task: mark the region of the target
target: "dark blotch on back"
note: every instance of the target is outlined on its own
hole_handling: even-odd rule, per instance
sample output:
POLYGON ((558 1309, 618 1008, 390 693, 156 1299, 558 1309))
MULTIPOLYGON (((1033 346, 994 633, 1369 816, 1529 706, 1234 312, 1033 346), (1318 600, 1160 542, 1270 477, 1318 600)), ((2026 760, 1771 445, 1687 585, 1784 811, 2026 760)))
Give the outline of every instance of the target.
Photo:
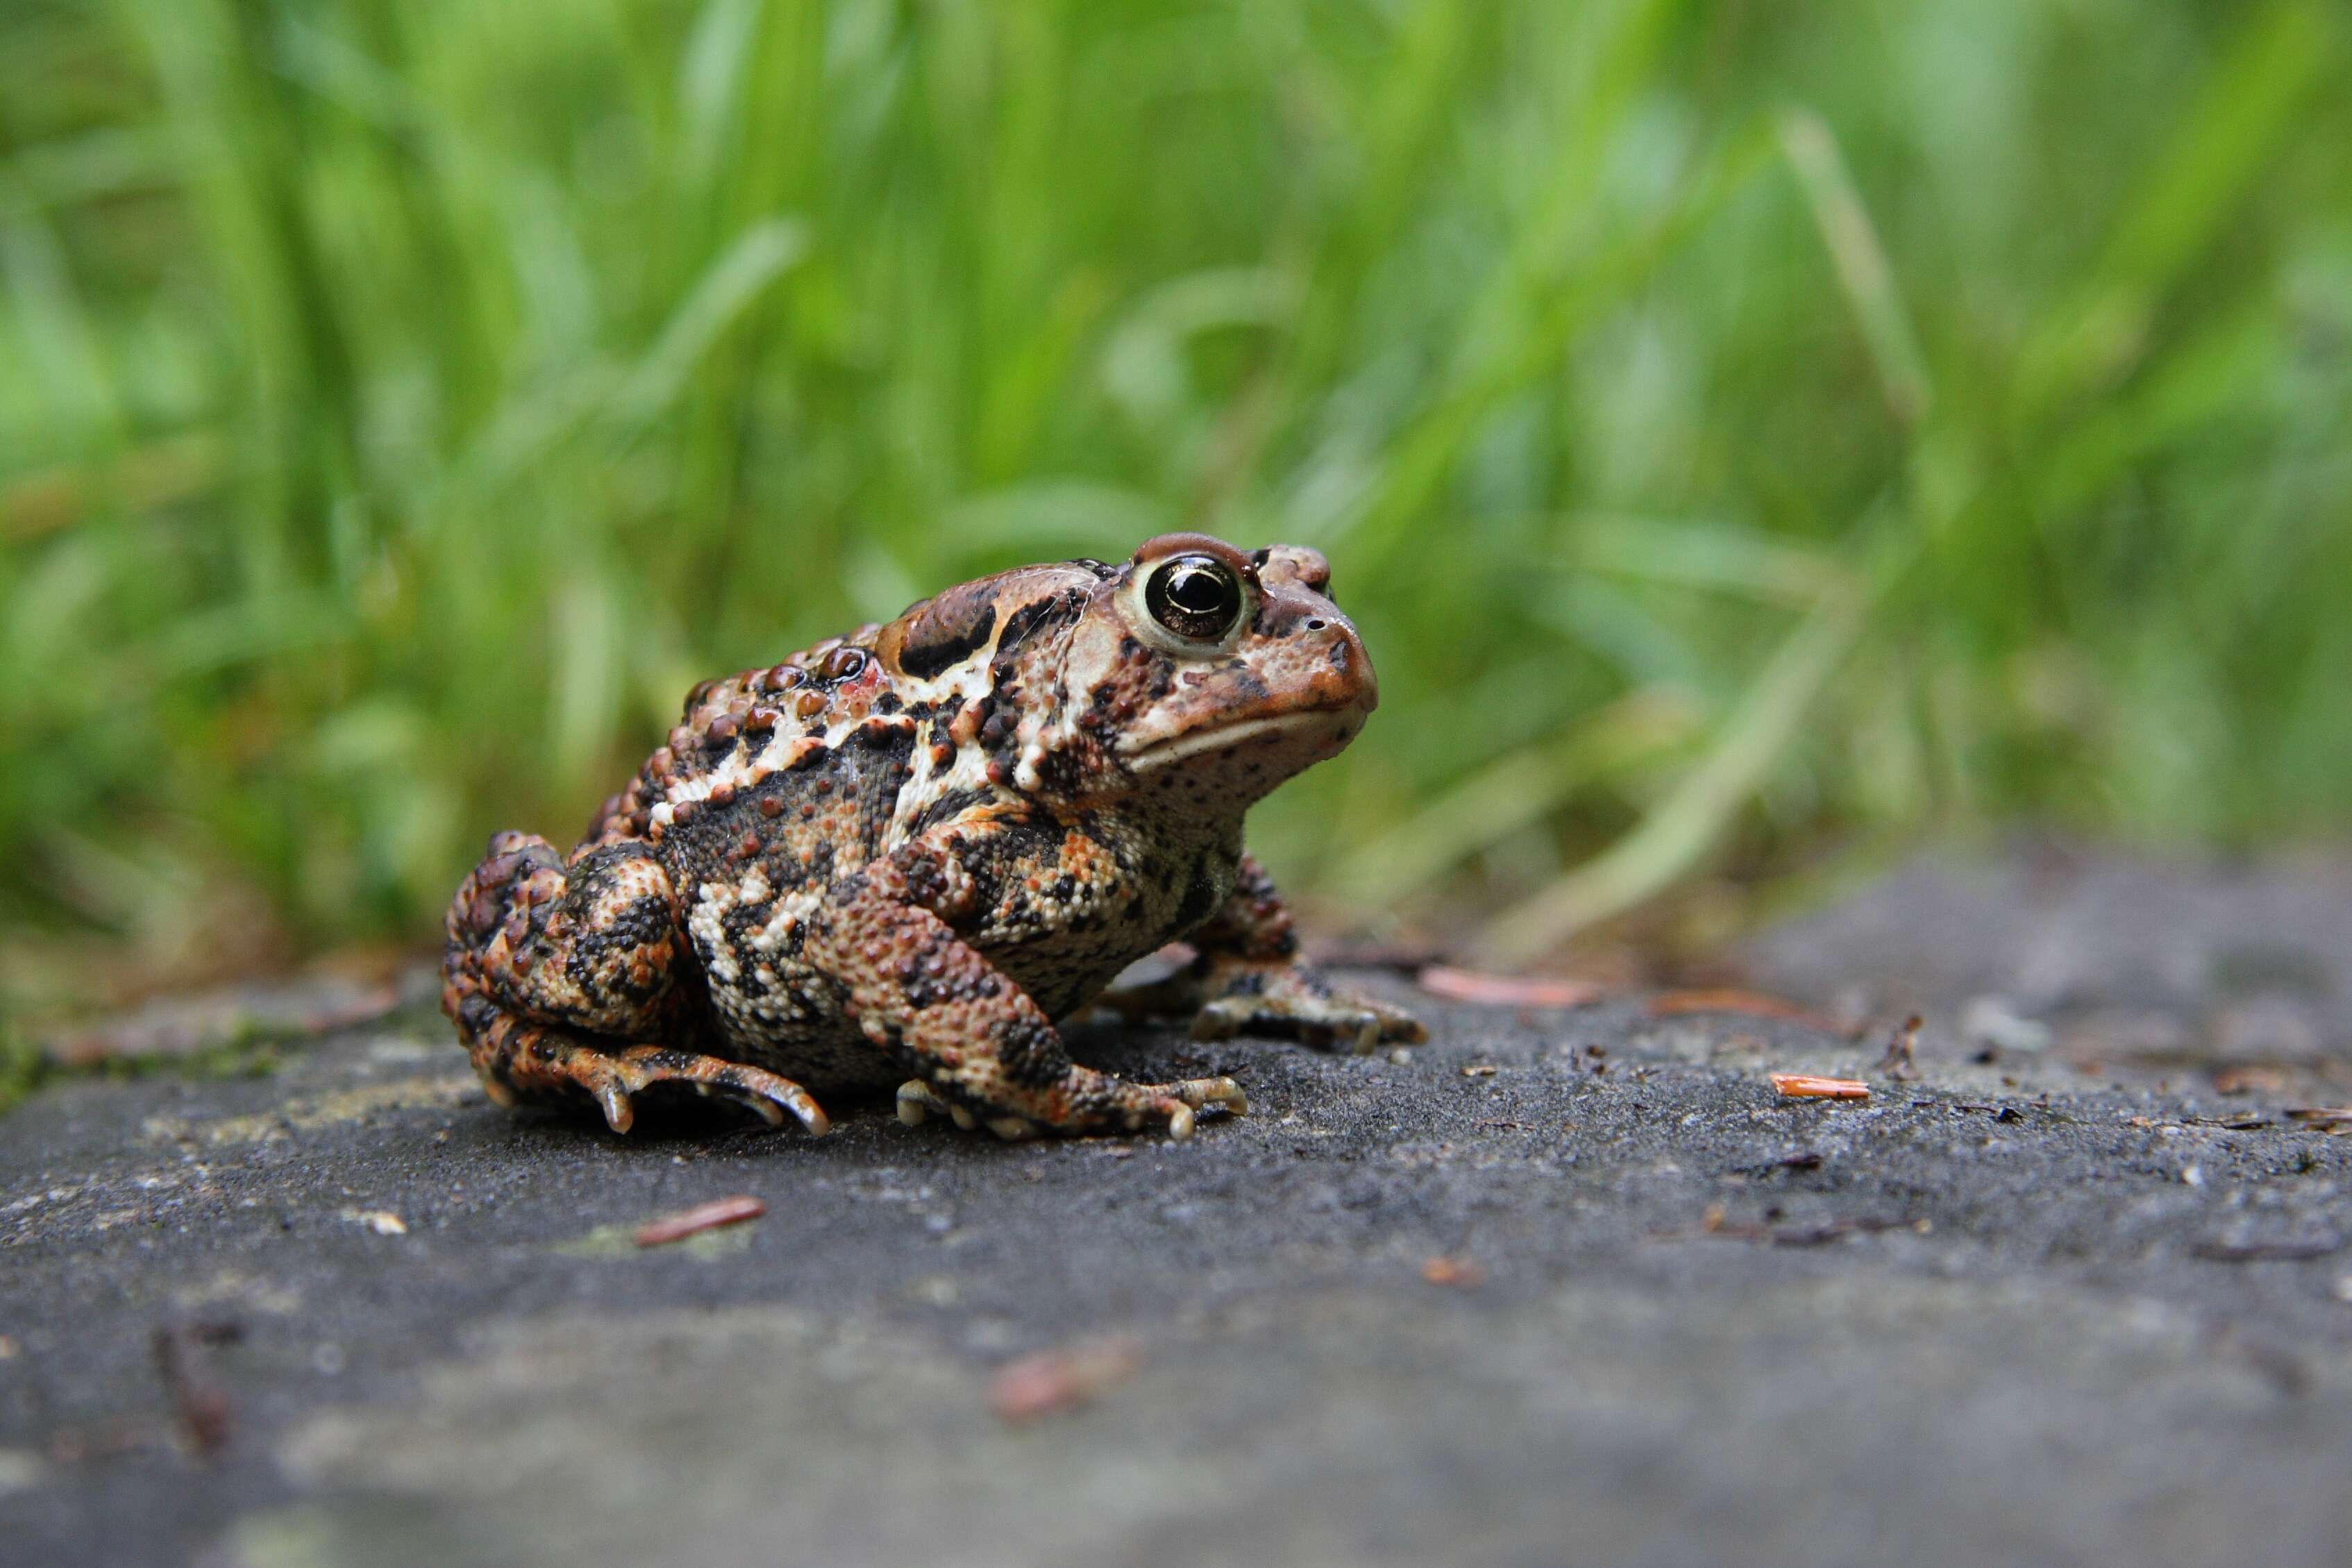
POLYGON ((1076 622, 1087 602, 1083 591, 1062 591, 1029 602, 1009 616, 995 655, 999 664, 1010 663, 1028 643, 1048 629, 1065 627, 1076 622))
POLYGON ((901 671, 918 679, 929 679, 964 660, 986 644, 996 625, 995 590, 992 587, 975 594, 952 591, 940 597, 908 626, 905 641, 897 655, 901 671))

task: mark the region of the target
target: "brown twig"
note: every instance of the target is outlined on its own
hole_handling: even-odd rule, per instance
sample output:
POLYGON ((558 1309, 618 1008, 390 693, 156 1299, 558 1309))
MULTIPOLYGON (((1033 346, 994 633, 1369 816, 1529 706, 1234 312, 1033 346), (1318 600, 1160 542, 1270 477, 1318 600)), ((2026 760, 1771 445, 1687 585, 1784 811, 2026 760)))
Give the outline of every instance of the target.
POLYGON ((1654 1018, 1704 1013, 1727 1013, 1775 1019, 1801 1024, 1837 1036, 1851 1036, 1853 1030, 1818 1012, 1777 997, 1737 988, 1706 988, 1665 991, 1651 998, 1644 1009, 1654 1018))
POLYGON ((1475 1288, 1485 1281, 1485 1270, 1475 1260, 1465 1257, 1435 1256, 1424 1260, 1421 1270, 1423 1277, 1430 1284, 1465 1289, 1475 1288))
POLYGON ((989 1381, 989 1401, 998 1416, 1008 1422, 1026 1422, 1068 1410, 1088 1402, 1105 1389, 1132 1375, 1139 1364, 1139 1354, 1132 1339, 1115 1338, 1037 1353, 1006 1364, 989 1381))
POLYGON ((757 1218, 767 1211, 763 1200, 750 1195, 738 1195, 709 1201, 678 1213, 657 1218, 640 1227, 635 1233, 635 1243, 641 1248, 649 1248, 681 1240, 701 1232, 757 1218))
POLYGON ((1769 1078, 1778 1093, 1785 1098, 1815 1098, 1835 1100, 1865 1100, 1871 1097, 1871 1091, 1864 1081, 1791 1072, 1773 1072, 1769 1078))
POLYGON ((1483 1005, 1560 1009, 1579 1008, 1601 998, 1602 988, 1590 983, 1554 977, 1502 976, 1432 964, 1421 969, 1415 980, 1421 989, 1443 998, 1483 1005))

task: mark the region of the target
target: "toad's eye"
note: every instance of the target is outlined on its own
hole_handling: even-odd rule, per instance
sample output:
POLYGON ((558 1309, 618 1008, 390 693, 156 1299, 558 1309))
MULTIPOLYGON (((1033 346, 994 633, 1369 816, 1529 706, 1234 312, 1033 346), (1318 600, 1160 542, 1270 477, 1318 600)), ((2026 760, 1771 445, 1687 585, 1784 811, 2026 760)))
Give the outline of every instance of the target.
POLYGON ((1231 632, 1243 608, 1242 587, 1231 569, 1216 558, 1203 554, 1188 554, 1172 557, 1157 569, 1146 587, 1145 602, 1155 622, 1186 640, 1208 643, 1219 641, 1231 632))

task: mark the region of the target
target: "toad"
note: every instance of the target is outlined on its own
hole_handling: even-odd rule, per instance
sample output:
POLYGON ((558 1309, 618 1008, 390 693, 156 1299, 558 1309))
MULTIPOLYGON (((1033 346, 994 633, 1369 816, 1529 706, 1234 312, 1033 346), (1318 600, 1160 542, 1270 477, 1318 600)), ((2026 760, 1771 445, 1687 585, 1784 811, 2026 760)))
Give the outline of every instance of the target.
POLYGON ((492 1098, 593 1106, 621 1134, 646 1097, 683 1091, 737 1101, 775 1125, 789 1113, 814 1134, 829 1125, 814 1095, 889 1091, 910 1125, 935 1113, 1005 1137, 1157 1129, 1185 1139, 1204 1109, 1246 1110, 1230 1077, 1136 1083, 1073 1062, 1055 1025, 1096 1000, 1130 962, 1180 938, 1197 953, 1187 969, 1118 1003, 1129 1013, 1187 1011, 1195 1039, 1267 1031, 1359 1051, 1424 1034, 1407 1014, 1339 992, 1301 960, 1290 914, 1244 842, 1244 813, 1281 782, 1348 745, 1376 706, 1376 679, 1356 628, 1330 600, 1325 559, 1302 547, 1244 550, 1199 533, 1152 538, 1124 564, 1079 560, 1013 570, 952 588, 880 624, 693 690, 678 724, 567 856, 536 835, 499 833, 447 913, 443 1001, 492 1098))

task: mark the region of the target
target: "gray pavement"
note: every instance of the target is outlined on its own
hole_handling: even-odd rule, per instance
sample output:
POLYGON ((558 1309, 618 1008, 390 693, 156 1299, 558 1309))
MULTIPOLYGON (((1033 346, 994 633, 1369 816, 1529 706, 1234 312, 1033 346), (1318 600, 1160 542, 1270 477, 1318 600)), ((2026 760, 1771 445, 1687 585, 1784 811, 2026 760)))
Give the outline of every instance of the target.
POLYGON ((297 1044, 268 1077, 57 1082, 0 1122, 0 1562, 50 1564, 771 1563, 2336 1563, 2352 1546, 2352 1144, 2289 1118, 2288 1107, 2352 1103, 2352 874, 2341 865, 2174 868, 2034 854, 1973 868, 1926 862, 1750 946, 1751 981, 1829 1012, 1872 1015, 1866 1032, 1636 994, 1564 1012, 1418 1002, 1435 1038, 1402 1061, 1326 1059, 1291 1045, 1086 1029, 1082 1053, 1127 1072, 1238 1075, 1254 1108, 1182 1145, 1096 1140, 1013 1146, 843 1106, 831 1138, 688 1122, 632 1138, 488 1106, 437 1016, 415 1009, 297 1044), (638 1222, 733 1193, 764 1199, 763 1218, 654 1249, 629 1239, 638 1222), (999 1372, 1038 1354, 1089 1397, 1016 1421, 999 1372), (1876 1073, 1885 1024, 1912 1004, 1931 1010, 1916 1082, 1876 1073), (1863 1075, 1871 1100, 1786 1102, 1766 1082, 1776 1069, 1863 1075))

